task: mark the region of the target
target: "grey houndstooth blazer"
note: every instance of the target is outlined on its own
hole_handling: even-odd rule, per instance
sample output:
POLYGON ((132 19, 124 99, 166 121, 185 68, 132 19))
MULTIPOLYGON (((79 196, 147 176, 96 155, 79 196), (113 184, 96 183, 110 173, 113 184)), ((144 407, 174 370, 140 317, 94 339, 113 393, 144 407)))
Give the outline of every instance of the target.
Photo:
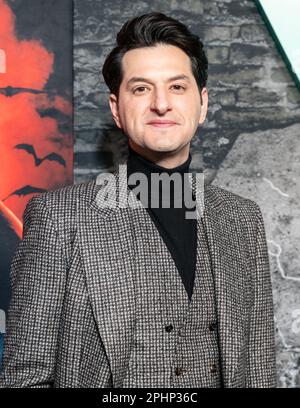
MULTIPOLYGON (((4 349, 3 369, 0 376, 0 387, 121 387, 128 368, 134 328, 134 284, 132 276, 137 260, 142 261, 145 275, 150 264, 141 249, 136 252, 135 237, 132 233, 135 208, 100 208, 98 199, 108 190, 94 180, 44 193, 30 200, 24 213, 24 227, 23 238, 15 254, 11 268, 12 297, 8 315, 4 349)), ((204 192, 204 222, 216 285, 215 290, 219 331, 219 343, 224 387, 276 387, 276 380, 273 306, 268 254, 262 215, 257 203, 212 185, 206 185, 204 192)), ((133 192, 117 182, 117 194, 129 194, 135 200, 133 192)), ((164 268, 163 257, 156 257, 157 268, 164 268)), ((142 207, 142 216, 152 223, 146 209, 142 207)), ((159 250, 167 254, 165 246, 159 250)), ((116 170, 117 181, 121 178, 116 170)), ((136 231, 143 226, 135 225, 136 231)))

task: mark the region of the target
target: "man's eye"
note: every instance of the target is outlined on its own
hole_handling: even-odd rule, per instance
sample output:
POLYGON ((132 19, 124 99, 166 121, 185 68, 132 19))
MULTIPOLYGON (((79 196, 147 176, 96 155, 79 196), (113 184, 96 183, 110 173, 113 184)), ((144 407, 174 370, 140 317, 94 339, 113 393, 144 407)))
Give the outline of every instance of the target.
POLYGON ((181 85, 176 84, 172 86, 176 89, 174 90, 180 90, 178 91, 182 90, 185 90, 185 86, 184 88, 182 85, 181 85))
POLYGON ((143 93, 146 88, 147 87, 141 86, 136 88, 132 91, 135 93, 143 93))

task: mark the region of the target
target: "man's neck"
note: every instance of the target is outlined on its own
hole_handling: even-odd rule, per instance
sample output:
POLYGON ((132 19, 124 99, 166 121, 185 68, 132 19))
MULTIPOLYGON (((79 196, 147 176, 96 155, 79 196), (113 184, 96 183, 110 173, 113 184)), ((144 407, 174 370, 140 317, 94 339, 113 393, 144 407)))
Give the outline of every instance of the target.
POLYGON ((156 165, 166 169, 172 169, 181 165, 187 161, 190 155, 189 149, 189 145, 187 146, 179 152, 173 152, 166 154, 166 152, 159 152, 150 150, 146 148, 141 148, 139 145, 131 143, 128 143, 129 153, 131 152, 135 153, 156 165))
MULTIPOLYGON (((192 158, 190 153, 186 161, 179 165, 171 168, 165 168, 145 158, 128 146, 128 151, 129 153, 127 161, 127 182, 130 189, 136 188, 136 182, 133 184, 129 183, 129 180, 134 173, 141 173, 145 175, 147 179, 147 184, 146 188, 148 192, 144 202, 149 208, 151 205, 151 198, 159 200, 159 208, 162 208, 162 200, 166 201, 166 193, 170 200, 170 208, 174 208, 174 202, 175 196, 181 200, 181 208, 185 209, 184 196, 186 177, 184 174, 189 173, 189 168, 192 158), (159 174, 166 173, 170 176, 176 173, 178 174, 176 177, 177 182, 180 182, 180 186, 175 187, 174 183, 170 183, 169 189, 162 188, 162 182, 157 187, 157 183, 153 183, 153 176, 158 173, 159 174)), ((144 196, 140 199, 143 200, 144 196)))
POLYGON ((192 158, 190 153, 185 161, 176 166, 169 167, 161 166, 160 164, 156 163, 142 155, 137 152, 128 145, 128 151, 129 153, 127 162, 128 166, 127 172, 130 174, 137 171, 150 175, 152 173, 159 173, 166 172, 170 174, 177 172, 181 174, 189 172, 189 168, 192 158))

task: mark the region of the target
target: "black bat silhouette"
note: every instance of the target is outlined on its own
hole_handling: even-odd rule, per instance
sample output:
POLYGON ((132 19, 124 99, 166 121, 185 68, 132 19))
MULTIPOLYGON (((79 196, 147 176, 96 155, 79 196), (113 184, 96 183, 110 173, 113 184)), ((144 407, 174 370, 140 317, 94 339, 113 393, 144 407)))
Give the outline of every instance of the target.
POLYGON ((3 94, 8 97, 11 97, 17 94, 22 93, 29 93, 38 94, 47 93, 49 92, 33 89, 29 88, 17 87, 8 86, 4 88, 0 88, 0 94, 3 94))
POLYGON ((54 152, 49 154, 42 158, 38 158, 36 154, 35 150, 33 146, 29 144, 18 144, 14 146, 17 149, 24 150, 26 151, 34 157, 36 167, 37 166, 39 166, 44 160, 55 161, 62 165, 66 168, 66 163, 63 157, 60 155, 54 152))
POLYGON ((3 201, 3 202, 13 195, 23 196, 28 195, 34 193, 39 193, 46 192, 47 190, 42 188, 30 186, 31 185, 26 185, 19 189, 14 191, 1 201, 3 201))

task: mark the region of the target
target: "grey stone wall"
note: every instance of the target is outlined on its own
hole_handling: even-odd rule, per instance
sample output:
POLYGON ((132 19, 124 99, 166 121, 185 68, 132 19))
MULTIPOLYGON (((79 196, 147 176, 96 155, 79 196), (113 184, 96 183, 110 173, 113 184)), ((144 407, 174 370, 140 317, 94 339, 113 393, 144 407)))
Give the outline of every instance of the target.
POLYGON ((75 183, 95 178, 100 171, 113 171, 127 156, 127 146, 125 137, 114 125, 108 106, 108 91, 101 75, 101 69, 104 59, 114 44, 116 34, 126 20, 136 15, 151 11, 161 11, 184 22, 194 32, 200 36, 206 47, 209 63, 209 78, 207 86, 209 95, 209 112, 205 125, 196 133, 191 146, 193 170, 204 171, 207 180, 238 194, 255 200, 261 206, 265 220, 272 274, 277 331, 278 383, 280 387, 300 387, 300 281, 299 262, 300 252, 299 211, 300 149, 299 145, 300 121, 300 96, 252 0, 165 0, 148 2, 142 1, 75 0, 74 55, 75 86, 74 91, 75 113, 74 120, 76 141, 75 146, 75 183))

